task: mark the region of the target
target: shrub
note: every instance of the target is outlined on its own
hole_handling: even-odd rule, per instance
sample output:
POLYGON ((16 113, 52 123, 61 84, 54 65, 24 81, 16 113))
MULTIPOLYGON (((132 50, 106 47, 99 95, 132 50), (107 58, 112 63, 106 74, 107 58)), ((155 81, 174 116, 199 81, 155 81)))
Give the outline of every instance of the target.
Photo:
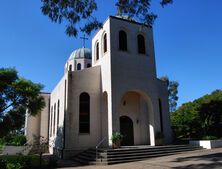
POLYGON ((1 169, 5 169, 6 167, 7 162, 3 159, 0 159, 0 167, 1 169))
POLYGON ((214 136, 209 136, 211 135, 202 137, 202 140, 216 140, 218 138, 214 136))
POLYGON ((12 140, 12 145, 20 146, 25 144, 26 142, 26 137, 23 135, 15 135, 13 139, 12 140))
POLYGON ((22 169, 23 168, 21 164, 19 163, 7 163, 6 169, 22 169))
POLYGON ((113 143, 114 141, 114 143, 118 141, 121 141, 123 137, 119 132, 115 132, 113 133, 111 139, 113 143))
POLYGON ((17 146, 21 146, 25 144, 26 142, 26 138, 25 136, 21 134, 18 134, 14 135, 10 134, 6 136, 0 140, 1 143, 3 144, 17 146))
MULTIPOLYGON (((52 166, 48 167, 49 163, 48 161, 44 160, 42 161, 42 165, 40 168, 40 157, 36 155, 27 156, 17 155, 2 155, 4 156, 0 156, 0 169, 27 169, 42 168, 40 169, 47 168, 53 168, 52 166)), ((54 165, 55 167, 55 164, 54 165)))

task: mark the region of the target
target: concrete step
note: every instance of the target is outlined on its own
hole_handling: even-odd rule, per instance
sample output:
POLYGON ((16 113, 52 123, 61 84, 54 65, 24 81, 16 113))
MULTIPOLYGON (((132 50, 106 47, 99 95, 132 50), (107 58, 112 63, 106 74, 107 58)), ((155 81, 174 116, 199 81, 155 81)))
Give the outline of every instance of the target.
MULTIPOLYGON (((97 153, 97 158, 110 158, 115 157, 130 156, 148 154, 155 154, 162 153, 173 152, 186 151, 190 151, 198 149, 200 149, 200 147, 185 147, 178 149, 179 148, 169 149, 161 149, 157 151, 153 151, 152 149, 152 151, 148 149, 144 150, 145 149, 132 151, 124 152, 117 152, 107 153, 105 152, 101 153, 97 153)), ((85 156, 93 158, 96 158, 96 153, 86 151, 84 154, 85 156)))
POLYGON ((148 158, 160 156, 164 156, 166 155, 179 153, 189 151, 193 151, 195 150, 188 149, 186 150, 182 150, 184 151, 179 150, 171 151, 165 151, 159 152, 147 153, 149 154, 144 153, 140 154, 141 153, 134 154, 130 154, 123 156, 116 156, 108 157, 107 160, 109 161, 120 160, 131 159, 142 158, 146 158, 146 157, 148 158))
POLYGON ((191 149, 200 148, 196 146, 194 147, 190 147, 186 146, 188 147, 177 147, 167 148, 163 148, 153 149, 155 148, 141 149, 130 150, 124 151, 117 151, 107 152, 108 155, 123 154, 133 153, 138 152, 148 152, 146 153, 150 152, 153 153, 151 152, 166 151, 172 151, 176 150, 180 149, 179 150, 187 149, 191 149))
POLYGON ((188 145, 171 145, 169 146, 158 146, 154 147, 148 146, 138 146, 126 147, 122 147, 118 149, 100 149, 96 150, 91 148, 81 153, 73 158, 76 161, 84 164, 88 164, 103 165, 120 163, 136 161, 142 160, 146 158, 151 158, 163 156, 172 155, 188 151, 193 151, 202 149, 201 147, 188 145))

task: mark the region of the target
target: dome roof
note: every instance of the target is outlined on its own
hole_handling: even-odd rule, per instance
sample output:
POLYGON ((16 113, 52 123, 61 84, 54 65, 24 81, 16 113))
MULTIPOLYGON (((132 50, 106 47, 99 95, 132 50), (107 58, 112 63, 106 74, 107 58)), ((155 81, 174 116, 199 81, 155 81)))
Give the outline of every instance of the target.
POLYGON ((84 58, 87 59, 91 59, 91 50, 88 48, 81 48, 77 49, 71 53, 70 58, 69 56, 69 60, 74 59, 84 58))

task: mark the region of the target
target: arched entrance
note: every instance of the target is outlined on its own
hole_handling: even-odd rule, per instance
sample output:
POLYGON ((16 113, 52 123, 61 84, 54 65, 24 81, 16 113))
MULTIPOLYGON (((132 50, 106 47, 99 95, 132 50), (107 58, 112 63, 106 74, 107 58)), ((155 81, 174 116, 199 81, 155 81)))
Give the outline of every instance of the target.
POLYGON ((121 145, 125 146, 129 146, 134 145, 134 137, 133 126, 133 122, 129 117, 125 116, 121 116, 120 119, 120 132, 123 136, 123 141, 122 139, 121 145))
POLYGON ((154 139, 153 118, 153 112, 152 103, 150 98, 145 92, 137 90, 130 90, 125 92, 124 92, 121 97, 118 108, 119 117, 121 117, 119 122, 120 130, 121 134, 125 135, 129 135, 129 137, 134 137, 132 138, 126 138, 132 141, 127 142, 126 140, 123 140, 123 145, 155 145, 154 139), (123 124, 128 120, 128 126, 123 124), (124 131, 124 126, 127 126, 125 130, 124 131), (123 120, 122 117, 126 117, 123 120), (131 128, 130 126, 131 123, 131 128), (129 132, 131 133, 126 133, 129 132))

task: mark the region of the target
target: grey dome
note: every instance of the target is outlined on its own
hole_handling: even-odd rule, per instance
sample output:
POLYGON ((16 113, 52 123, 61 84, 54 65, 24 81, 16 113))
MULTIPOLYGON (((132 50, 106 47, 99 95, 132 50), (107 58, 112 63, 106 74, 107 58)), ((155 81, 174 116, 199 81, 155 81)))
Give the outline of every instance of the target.
POLYGON ((91 50, 88 48, 80 48, 78 49, 77 49, 71 53, 70 58, 69 56, 69 60, 74 59, 79 59, 83 58, 87 59, 91 59, 91 50))

